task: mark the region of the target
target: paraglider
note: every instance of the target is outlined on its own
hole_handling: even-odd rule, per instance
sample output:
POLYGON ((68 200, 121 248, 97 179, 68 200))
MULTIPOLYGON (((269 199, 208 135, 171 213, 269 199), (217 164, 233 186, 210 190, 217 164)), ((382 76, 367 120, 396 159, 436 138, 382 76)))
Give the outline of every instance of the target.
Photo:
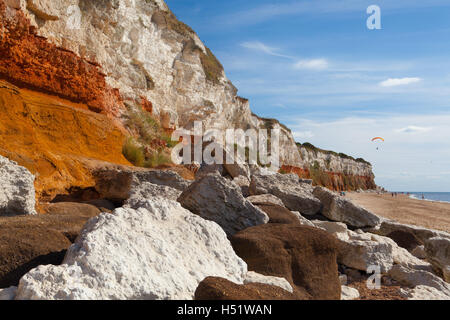
MULTIPOLYGON (((381 142, 385 142, 385 139, 381 137, 376 137, 372 139, 372 142, 376 142, 380 141, 381 142)), ((377 146, 376 150, 379 150, 379 147, 377 146)))

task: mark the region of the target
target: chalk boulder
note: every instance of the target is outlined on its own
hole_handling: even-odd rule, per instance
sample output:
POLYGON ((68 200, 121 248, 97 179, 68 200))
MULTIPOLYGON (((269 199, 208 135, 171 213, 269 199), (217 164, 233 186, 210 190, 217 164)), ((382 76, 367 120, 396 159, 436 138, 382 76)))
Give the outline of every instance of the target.
POLYGON ((441 294, 446 296, 450 298, 450 285, 434 274, 428 271, 420 270, 416 270, 406 267, 399 265, 395 265, 389 272, 389 276, 393 279, 404 285, 414 288, 421 286, 432 288, 427 290, 428 292, 438 290, 441 294))
POLYGON ((189 188, 182 193, 178 200, 182 206, 205 219, 214 221, 222 227, 229 237, 240 231, 253 226, 267 223, 269 220, 268 216, 263 211, 256 207, 249 201, 244 198, 240 189, 235 183, 223 177, 218 173, 213 173, 205 176, 199 180, 194 182, 189 188))
POLYGON ((405 249, 398 246, 392 239, 373 234, 361 232, 356 232, 349 230, 345 233, 343 224, 339 224, 333 225, 322 221, 319 225, 339 239, 339 250, 338 261, 347 267, 363 271, 367 271, 371 267, 379 268, 380 272, 384 274, 388 272, 396 264, 419 270, 430 270, 430 264, 415 257, 405 249))
POLYGON ((323 205, 322 214, 331 220, 345 223, 350 226, 358 228, 369 227, 375 227, 381 223, 381 219, 377 216, 362 207, 357 205, 345 198, 340 196, 326 188, 320 187, 316 187, 313 192, 314 196, 320 200, 323 205))
POLYGON ((450 296, 446 294, 435 288, 427 286, 421 285, 419 285, 412 289, 406 290, 402 290, 403 292, 403 296, 410 300, 450 300, 450 296))
POLYGON ((199 283, 208 276, 215 276, 225 278, 237 283, 242 283, 247 272, 246 264, 235 254, 224 232, 216 223, 205 220, 184 209, 176 202, 159 198, 147 201, 144 207, 138 209, 124 208, 117 209, 111 214, 103 214, 89 221, 75 244, 69 249, 62 266, 40 266, 27 274, 21 279, 17 295, 17 299, 53 299, 72 300, 85 299, 89 300, 98 299, 102 300, 113 299, 192 299, 199 283))
POLYGON ((284 205, 290 210, 299 212, 305 215, 312 215, 316 214, 321 210, 322 204, 312 193, 312 186, 305 183, 301 183, 298 176, 294 174, 264 174, 256 172, 252 175, 250 187, 250 195, 258 195, 271 194, 281 199, 284 205))
POLYGON ((35 206, 36 202, 35 197, 34 176, 27 169, 4 157, 0 156, 0 215, 28 215, 36 214, 35 206))

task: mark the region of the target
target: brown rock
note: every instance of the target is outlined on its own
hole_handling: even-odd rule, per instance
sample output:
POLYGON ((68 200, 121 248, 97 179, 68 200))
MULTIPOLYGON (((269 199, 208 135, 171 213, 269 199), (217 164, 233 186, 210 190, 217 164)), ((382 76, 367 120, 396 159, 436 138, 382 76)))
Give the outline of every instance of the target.
POLYGON ((295 296, 300 299, 339 300, 341 295, 341 287, 338 272, 336 247, 337 247, 335 238, 324 231, 310 227, 292 224, 268 224, 250 228, 236 234, 231 240, 233 246, 236 252, 248 265, 249 270, 265 275, 285 278, 293 287, 295 296))
POLYGON ((290 211, 286 208, 281 206, 269 203, 263 203, 256 206, 260 208, 260 209, 264 211, 269 217, 269 223, 276 224, 299 224, 299 219, 290 211))
POLYGON ((86 222, 92 217, 98 214, 99 210, 89 205, 77 204, 57 203, 59 204, 51 204, 48 209, 50 213, 41 215, 31 216, 5 217, 0 217, 0 288, 5 288, 11 286, 17 286, 19 281, 22 276, 32 269, 40 265, 54 264, 57 265, 62 263, 66 251, 78 235, 86 222))
POLYGON ((110 213, 116 209, 116 205, 110 201, 109 200, 101 199, 97 199, 99 200, 94 200, 86 201, 85 203, 96 207, 97 208, 102 212, 106 212, 110 213))
POLYGON ((395 241, 399 246, 408 250, 408 251, 412 251, 414 249, 418 246, 422 244, 413 233, 401 230, 397 230, 388 234, 387 237, 388 237, 395 241))
POLYGON ((279 287, 258 283, 252 283, 244 285, 236 284, 226 279, 214 277, 208 277, 200 283, 195 293, 195 300, 275 300, 294 300, 295 296, 287 291, 284 290, 279 287))
POLYGON ((53 203, 48 206, 47 210, 47 214, 67 216, 74 215, 82 217, 93 217, 100 214, 101 212, 96 206, 88 204, 81 203, 63 202, 58 203, 53 203))

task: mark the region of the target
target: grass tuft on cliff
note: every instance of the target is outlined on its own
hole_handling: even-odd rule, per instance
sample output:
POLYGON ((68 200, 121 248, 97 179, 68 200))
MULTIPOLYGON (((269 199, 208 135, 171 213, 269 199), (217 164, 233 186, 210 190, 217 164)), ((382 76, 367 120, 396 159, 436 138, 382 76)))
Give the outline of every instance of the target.
POLYGON ((205 47, 207 52, 206 56, 201 50, 200 57, 200 58, 207 80, 219 85, 224 69, 222 65, 209 48, 205 47))
POLYGON ((127 160, 131 162, 134 165, 138 167, 142 167, 144 166, 145 158, 143 150, 141 145, 136 142, 134 138, 130 137, 126 140, 126 141, 123 147, 123 154, 127 160))
POLYGON ((130 132, 131 136, 125 141, 122 152, 126 159, 136 166, 140 167, 153 168, 169 164, 171 163, 170 156, 170 149, 174 147, 178 142, 172 141, 170 137, 164 130, 156 119, 148 112, 135 107, 129 106, 126 119, 125 124, 130 132))

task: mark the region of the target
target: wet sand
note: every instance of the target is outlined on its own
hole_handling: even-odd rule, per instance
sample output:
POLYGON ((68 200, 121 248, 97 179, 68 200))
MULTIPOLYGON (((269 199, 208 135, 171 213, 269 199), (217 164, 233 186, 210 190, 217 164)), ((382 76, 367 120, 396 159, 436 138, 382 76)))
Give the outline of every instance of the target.
POLYGON ((405 195, 399 195, 393 198, 390 194, 381 195, 370 193, 348 193, 347 197, 377 215, 397 221, 401 223, 410 224, 443 231, 450 232, 450 203, 435 202, 412 199, 405 195))

